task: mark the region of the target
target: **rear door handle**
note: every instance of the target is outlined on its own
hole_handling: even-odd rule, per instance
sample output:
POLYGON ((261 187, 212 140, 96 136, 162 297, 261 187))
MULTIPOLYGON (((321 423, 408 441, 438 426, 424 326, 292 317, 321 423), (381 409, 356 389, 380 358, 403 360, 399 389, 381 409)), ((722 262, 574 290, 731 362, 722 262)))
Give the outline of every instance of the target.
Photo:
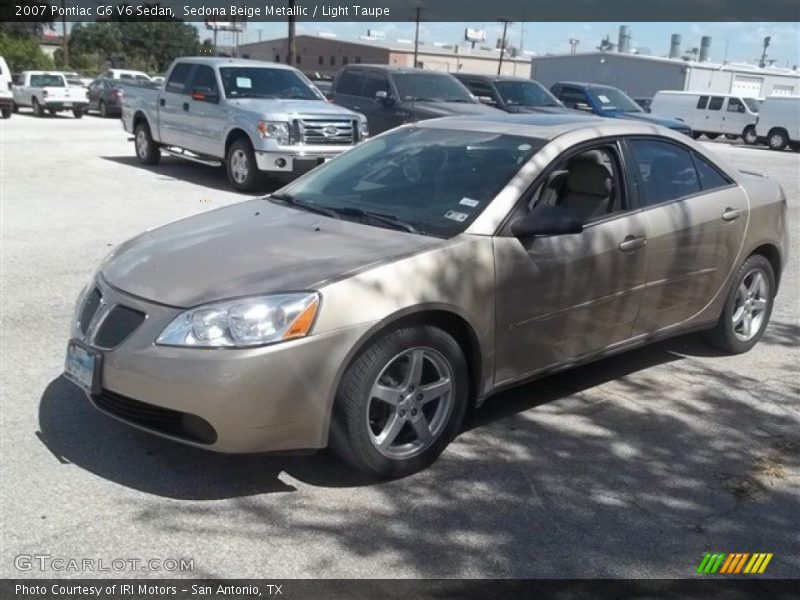
POLYGON ((620 251, 625 252, 632 252, 641 248, 646 245, 646 237, 642 236, 636 236, 628 235, 623 241, 619 243, 618 247, 620 251))
POLYGON ((733 209, 729 207, 725 209, 722 215, 722 219, 729 222, 733 221, 739 218, 743 211, 740 209, 733 209))
POLYGON ((188 102, 184 102, 183 105, 183 110, 185 111, 189 111, 189 104, 188 102))
POLYGON ((164 107, 166 103, 164 98, 161 98, 159 101, 159 105, 162 107, 164 107))

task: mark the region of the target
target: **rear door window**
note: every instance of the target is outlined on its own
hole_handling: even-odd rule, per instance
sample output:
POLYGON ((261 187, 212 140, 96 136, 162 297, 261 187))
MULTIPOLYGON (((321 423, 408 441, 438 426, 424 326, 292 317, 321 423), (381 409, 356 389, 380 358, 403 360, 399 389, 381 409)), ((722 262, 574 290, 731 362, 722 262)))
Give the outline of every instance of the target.
POLYGON ((708 191, 729 186, 733 183, 715 167, 696 153, 692 153, 699 178, 700 184, 703 191, 708 191))
POLYGON ((390 88, 388 78, 384 73, 376 72, 370 72, 367 77, 360 95, 372 99, 374 99, 377 92, 382 91, 389 93, 390 88))
POLYGON ((190 63, 178 63, 173 69, 166 84, 165 89, 168 92, 181 94, 186 93, 186 85, 192 66, 190 63))
POLYGON ((216 77, 214 70, 212 67, 205 65, 197 65, 192 81, 191 88, 192 91, 196 90, 207 93, 214 94, 218 94, 218 89, 216 77))
POLYGON ((361 95, 361 89, 365 80, 357 70, 345 70, 338 79, 336 86, 336 93, 347 95, 357 96, 361 95))
POLYGON ((581 89, 570 87, 563 87, 559 95, 559 98, 566 107, 575 109, 579 103, 588 104, 588 99, 585 93, 581 89))
POLYGON ((691 153, 688 149, 673 143, 652 139, 633 139, 628 142, 639 175, 641 203, 647 207, 683 198, 697 193, 702 189, 691 153))
POLYGON ((708 105, 708 109, 712 111, 716 111, 721 110, 724 102, 724 97, 712 97, 708 105))

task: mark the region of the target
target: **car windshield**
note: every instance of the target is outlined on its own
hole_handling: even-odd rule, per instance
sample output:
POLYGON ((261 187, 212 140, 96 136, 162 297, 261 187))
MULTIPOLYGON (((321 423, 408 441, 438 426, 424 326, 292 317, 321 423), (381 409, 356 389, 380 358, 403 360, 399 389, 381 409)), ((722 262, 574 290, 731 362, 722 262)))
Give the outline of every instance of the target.
POLYGON ((752 112, 758 113, 760 108, 760 103, 757 99, 753 98, 742 98, 743 101, 752 112))
POLYGON ((310 100, 320 100, 320 98, 312 87, 307 84, 296 72, 288 69, 278 69, 258 67, 225 67, 219 69, 226 97, 234 99, 239 98, 290 98, 310 100))
POLYGON ((401 101, 429 101, 478 103, 467 89, 452 76, 445 74, 423 73, 396 73, 393 77, 401 101))
POLYGON ((35 87, 65 87, 65 80, 62 75, 50 74, 40 74, 38 75, 31 75, 30 80, 30 86, 35 87))
POLYGON ((275 195, 276 199, 341 218, 357 220, 370 225, 405 229, 426 235, 449 238, 465 230, 527 161, 545 144, 544 140, 481 132, 416 127, 399 129, 358 146, 286 187, 275 195))
POLYGON ((602 110, 624 112, 643 112, 641 108, 629 97, 621 91, 615 88, 609 87, 600 87, 596 88, 590 88, 586 91, 599 106, 602 110))
POLYGON ((539 84, 532 81, 528 82, 518 81, 496 81, 495 86, 504 102, 509 105, 532 106, 560 106, 559 102, 552 94, 539 84))

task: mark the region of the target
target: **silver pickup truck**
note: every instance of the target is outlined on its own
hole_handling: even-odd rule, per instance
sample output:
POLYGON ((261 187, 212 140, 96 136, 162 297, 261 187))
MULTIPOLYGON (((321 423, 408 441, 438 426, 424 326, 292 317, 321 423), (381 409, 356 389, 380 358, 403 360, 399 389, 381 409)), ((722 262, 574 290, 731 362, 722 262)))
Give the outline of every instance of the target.
POLYGON ((216 167, 224 162, 231 186, 240 191, 251 191, 257 187, 263 175, 293 175, 305 172, 355 145, 368 136, 367 121, 363 115, 329 103, 301 72, 289 66, 250 60, 200 57, 175 59, 162 86, 125 85, 122 106, 122 119, 125 130, 134 136, 136 154, 144 164, 157 164, 161 151, 216 167))

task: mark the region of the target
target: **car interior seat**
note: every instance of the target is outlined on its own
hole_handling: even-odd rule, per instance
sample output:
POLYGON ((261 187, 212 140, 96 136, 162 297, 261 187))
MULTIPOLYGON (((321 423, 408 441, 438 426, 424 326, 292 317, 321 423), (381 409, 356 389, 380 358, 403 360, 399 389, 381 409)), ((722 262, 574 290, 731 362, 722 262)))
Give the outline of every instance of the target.
POLYGON ((568 172, 564 186, 559 195, 558 205, 577 214, 582 223, 608 213, 612 207, 613 191, 612 175, 608 168, 599 162, 596 153, 586 153, 570 161, 568 165, 568 172))

